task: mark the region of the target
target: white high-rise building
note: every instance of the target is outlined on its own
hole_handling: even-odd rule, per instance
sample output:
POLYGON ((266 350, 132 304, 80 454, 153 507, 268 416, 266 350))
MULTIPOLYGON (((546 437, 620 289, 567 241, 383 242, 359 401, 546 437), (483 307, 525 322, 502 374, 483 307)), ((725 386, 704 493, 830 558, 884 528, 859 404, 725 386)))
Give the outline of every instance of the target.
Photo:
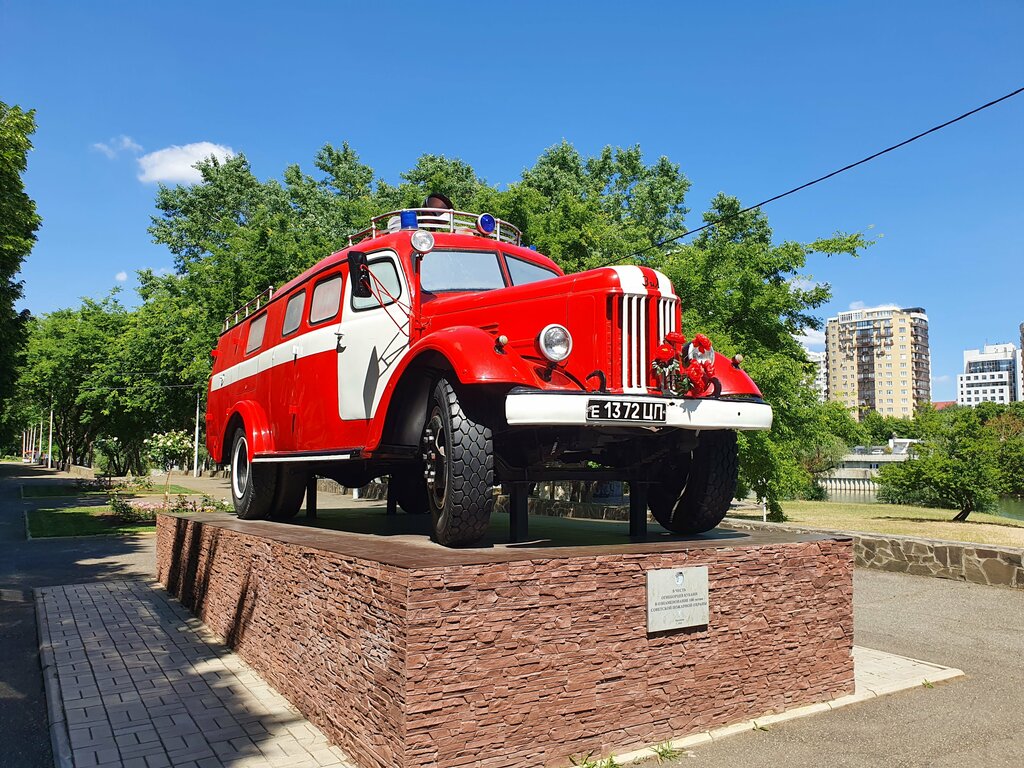
POLYGON ((1022 361, 1022 352, 1011 343, 986 345, 982 349, 965 350, 963 354, 964 362, 964 372, 957 377, 957 405, 974 406, 981 402, 1006 403, 1024 399, 1022 361))
POLYGON ((817 352, 809 350, 805 350, 808 360, 816 366, 815 370, 814 387, 818 393, 819 401, 824 402, 827 398, 827 358, 825 352, 817 352))

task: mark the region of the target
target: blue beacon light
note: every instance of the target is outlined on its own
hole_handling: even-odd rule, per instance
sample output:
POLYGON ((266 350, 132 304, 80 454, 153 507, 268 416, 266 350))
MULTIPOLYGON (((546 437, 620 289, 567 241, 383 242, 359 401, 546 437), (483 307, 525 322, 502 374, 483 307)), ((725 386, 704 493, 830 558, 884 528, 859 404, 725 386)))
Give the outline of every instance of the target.
POLYGON ((488 235, 492 233, 495 229, 496 223, 494 216, 488 213, 485 213, 478 216, 476 223, 476 228, 481 234, 488 235))
POLYGON ((418 229, 418 221, 416 212, 412 210, 404 210, 400 212, 400 226, 402 230, 411 229, 418 229))

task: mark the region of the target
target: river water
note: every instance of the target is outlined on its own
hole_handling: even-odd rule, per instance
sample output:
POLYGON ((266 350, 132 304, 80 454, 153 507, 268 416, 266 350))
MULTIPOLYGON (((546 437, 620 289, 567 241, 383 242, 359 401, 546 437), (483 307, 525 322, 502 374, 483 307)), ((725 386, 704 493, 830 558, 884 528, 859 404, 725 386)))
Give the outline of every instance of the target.
MULTIPOLYGON (((1009 497, 1001 497, 993 514, 1018 520, 1024 520, 1024 499, 1009 497)), ((877 503, 875 493, 871 491, 838 491, 829 493, 829 501, 849 503, 877 503)))

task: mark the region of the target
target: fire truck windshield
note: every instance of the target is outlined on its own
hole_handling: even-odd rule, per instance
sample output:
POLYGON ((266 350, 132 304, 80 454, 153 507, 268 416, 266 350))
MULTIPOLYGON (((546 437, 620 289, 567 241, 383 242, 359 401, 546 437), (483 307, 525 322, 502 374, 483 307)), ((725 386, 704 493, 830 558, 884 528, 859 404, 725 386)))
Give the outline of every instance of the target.
POLYGON ((421 285, 423 291, 433 293, 460 291, 482 291, 505 287, 497 252, 484 251, 446 250, 433 250, 424 256, 421 266, 421 285))

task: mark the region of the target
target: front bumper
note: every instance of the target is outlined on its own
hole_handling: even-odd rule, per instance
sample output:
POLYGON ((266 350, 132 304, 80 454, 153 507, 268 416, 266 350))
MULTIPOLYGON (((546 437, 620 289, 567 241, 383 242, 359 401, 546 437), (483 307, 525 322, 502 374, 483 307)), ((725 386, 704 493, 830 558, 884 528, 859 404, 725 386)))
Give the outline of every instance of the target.
POLYGON ((669 398, 656 396, 550 392, 513 390, 506 397, 505 410, 507 423, 511 426, 641 427, 671 427, 697 430, 712 429, 725 429, 745 431, 768 430, 772 426, 773 415, 771 406, 759 400, 743 400, 704 398, 669 398), (664 422, 632 422, 591 420, 587 418, 587 404, 596 400, 666 404, 666 418, 664 422))

